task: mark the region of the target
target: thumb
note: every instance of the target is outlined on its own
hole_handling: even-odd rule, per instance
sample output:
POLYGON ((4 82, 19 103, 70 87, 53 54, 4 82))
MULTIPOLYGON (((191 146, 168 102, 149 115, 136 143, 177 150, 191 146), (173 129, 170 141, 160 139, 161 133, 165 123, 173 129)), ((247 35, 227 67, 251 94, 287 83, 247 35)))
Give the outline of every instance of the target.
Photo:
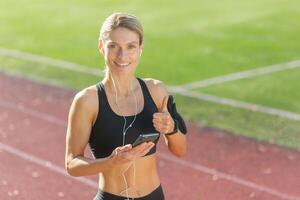
POLYGON ((127 151, 131 149, 132 149, 132 145, 131 144, 127 144, 127 145, 121 147, 121 151, 127 151))
POLYGON ((163 100, 162 104, 159 110, 159 112, 168 112, 167 105, 169 96, 165 96, 163 100))
POLYGON ((130 150, 132 148, 131 145, 132 144, 126 144, 128 145, 118 147, 116 148, 116 152, 117 154, 123 152, 130 150))

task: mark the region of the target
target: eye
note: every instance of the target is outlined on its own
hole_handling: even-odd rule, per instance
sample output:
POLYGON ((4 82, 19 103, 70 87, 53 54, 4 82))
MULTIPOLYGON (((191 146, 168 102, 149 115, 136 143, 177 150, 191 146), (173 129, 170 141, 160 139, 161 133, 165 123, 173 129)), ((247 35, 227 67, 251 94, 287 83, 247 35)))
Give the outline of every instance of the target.
POLYGON ((129 45, 128 47, 129 49, 133 49, 137 47, 134 45, 129 45))
POLYGON ((117 47, 115 44, 110 44, 109 43, 108 48, 113 49, 117 47))

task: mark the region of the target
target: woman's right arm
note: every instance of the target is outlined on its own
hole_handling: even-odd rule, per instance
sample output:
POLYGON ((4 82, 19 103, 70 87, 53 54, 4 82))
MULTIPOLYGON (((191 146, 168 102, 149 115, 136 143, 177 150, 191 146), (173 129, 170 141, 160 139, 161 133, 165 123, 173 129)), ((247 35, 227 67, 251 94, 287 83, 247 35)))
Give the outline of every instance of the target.
POLYGON ((94 175, 107 170, 110 170, 116 166, 133 160, 146 154, 151 149, 154 144, 152 143, 146 143, 133 148, 132 149, 131 145, 126 145, 122 147, 117 147, 112 153, 109 157, 98 159, 92 159, 84 157, 84 151, 89 139, 92 126, 97 116, 98 110, 98 101, 97 90, 90 88, 84 90, 76 95, 72 103, 70 108, 68 120, 68 124, 66 136, 66 146, 65 163, 65 167, 68 173, 72 176, 83 176, 94 175))
POLYGON ((84 157, 84 151, 89 139, 90 134, 93 122, 97 114, 98 107, 97 96, 97 92, 93 88, 88 88, 78 93, 75 97, 72 103, 70 108, 68 120, 68 124, 66 136, 66 148, 65 163, 65 167, 68 173, 73 176, 83 176, 96 174, 102 171, 112 168, 112 164, 110 158, 96 159, 91 159, 84 157))

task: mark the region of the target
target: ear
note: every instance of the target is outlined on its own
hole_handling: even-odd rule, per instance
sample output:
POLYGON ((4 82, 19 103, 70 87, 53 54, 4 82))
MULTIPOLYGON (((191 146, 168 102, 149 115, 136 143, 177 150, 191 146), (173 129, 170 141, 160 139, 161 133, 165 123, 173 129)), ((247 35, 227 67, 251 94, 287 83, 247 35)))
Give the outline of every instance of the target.
POLYGON ((99 51, 103 56, 104 54, 104 44, 102 39, 100 37, 98 41, 98 47, 99 51))
POLYGON ((142 41, 142 44, 140 46, 140 56, 141 56, 144 49, 144 43, 142 41))

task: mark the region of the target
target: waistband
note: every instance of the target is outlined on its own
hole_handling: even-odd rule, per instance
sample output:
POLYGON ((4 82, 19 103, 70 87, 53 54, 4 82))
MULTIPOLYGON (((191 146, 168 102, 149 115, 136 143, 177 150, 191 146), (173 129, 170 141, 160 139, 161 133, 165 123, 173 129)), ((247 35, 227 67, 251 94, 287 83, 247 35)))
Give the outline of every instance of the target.
MULTIPOLYGON (((160 185, 150 193, 142 197, 135 198, 131 197, 129 197, 130 200, 132 199, 137 200, 164 200, 164 196, 162 186, 160 185)), ((126 196, 121 196, 117 195, 107 192, 103 191, 99 189, 96 195, 93 200, 126 200, 127 198, 126 196)))

